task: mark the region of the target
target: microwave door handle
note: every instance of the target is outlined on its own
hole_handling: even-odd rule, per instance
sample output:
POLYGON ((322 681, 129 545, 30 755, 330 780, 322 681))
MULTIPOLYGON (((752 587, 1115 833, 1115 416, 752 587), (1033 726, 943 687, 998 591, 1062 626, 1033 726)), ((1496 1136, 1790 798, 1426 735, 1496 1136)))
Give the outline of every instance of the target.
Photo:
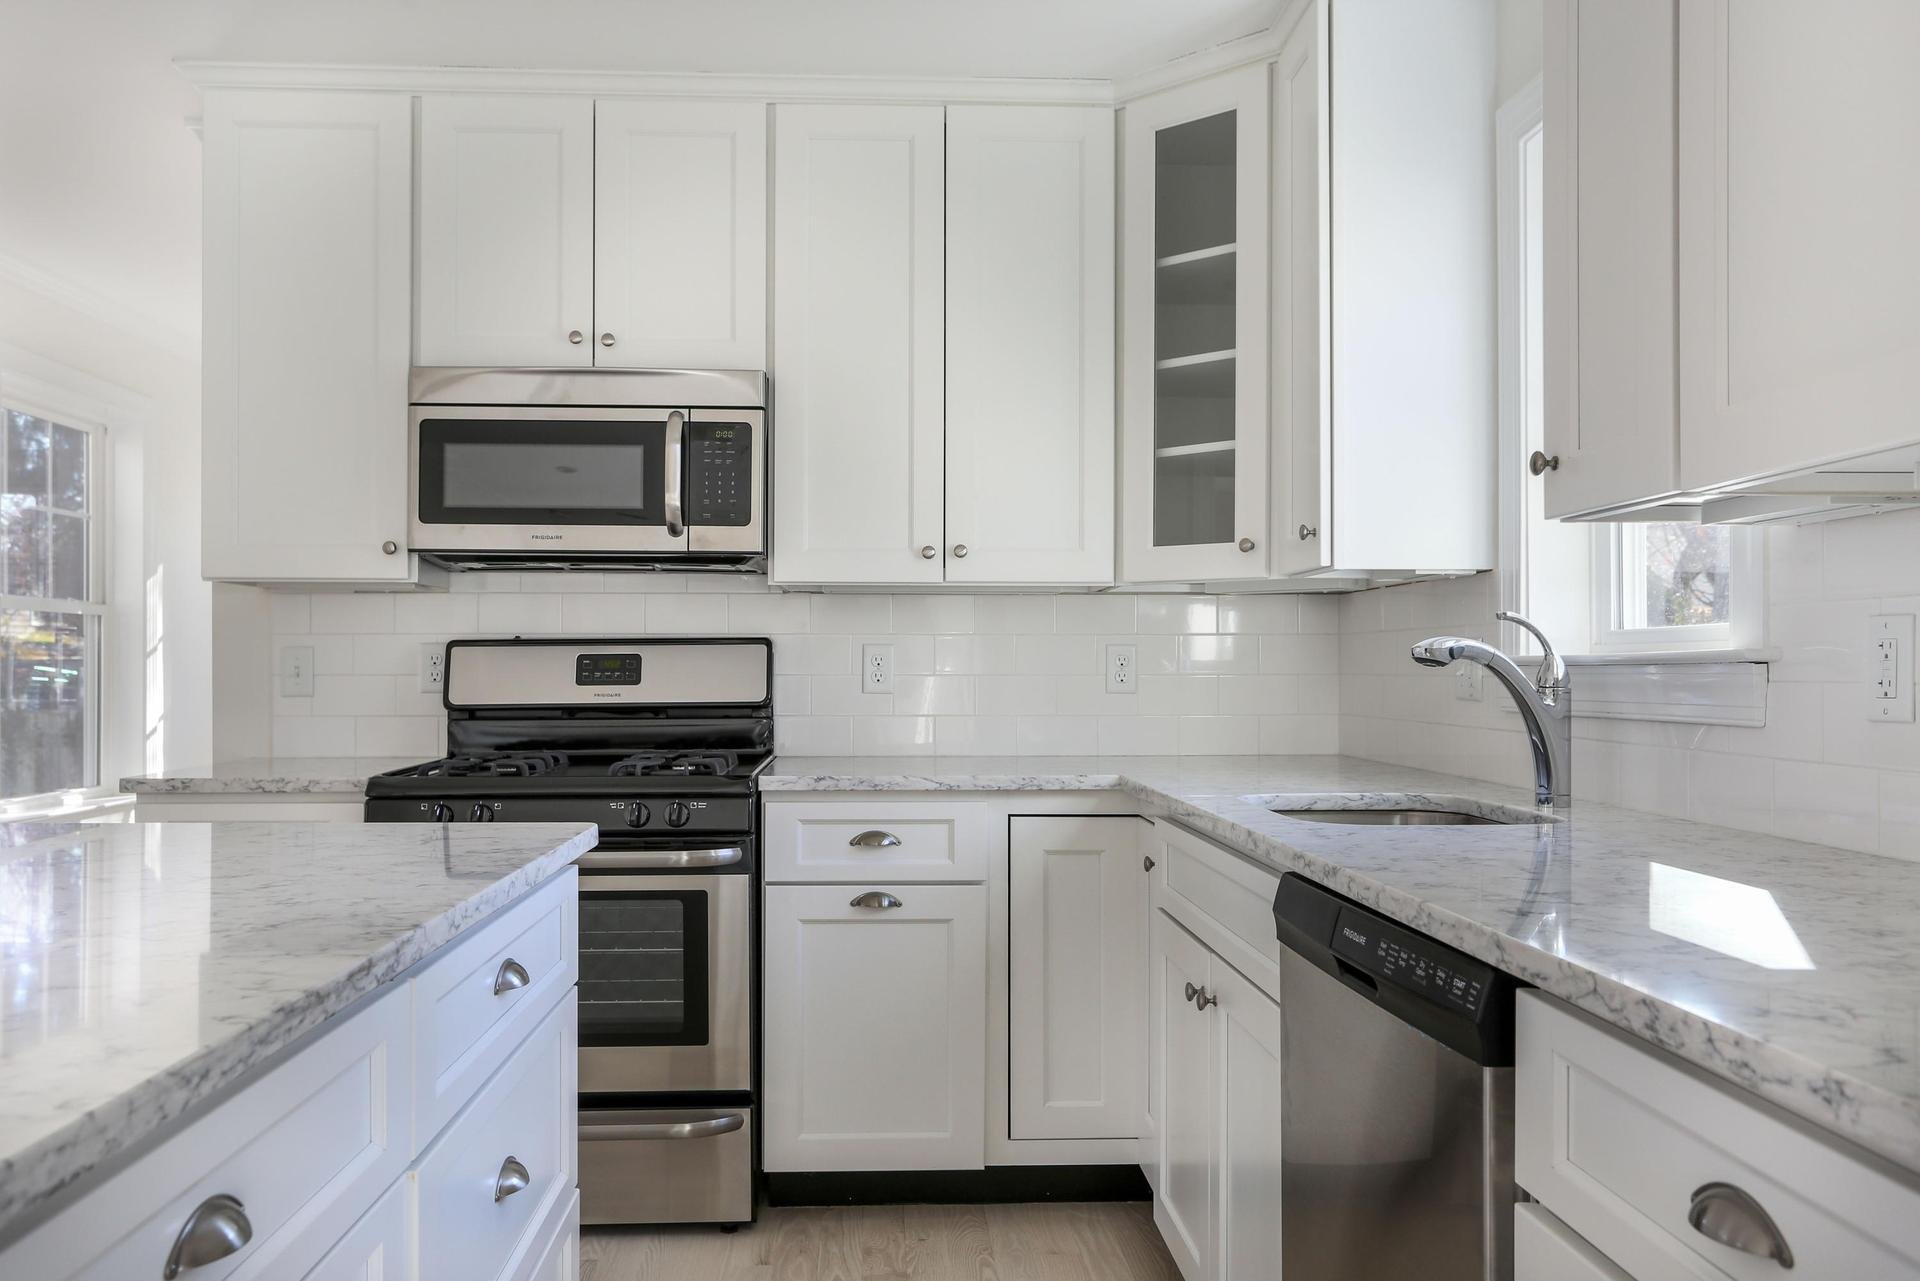
POLYGON ((668 414, 665 429, 664 488, 664 515, 666 534, 671 538, 682 538, 686 532, 683 509, 682 490, 684 471, 684 435, 686 416, 683 411, 675 410, 668 414))

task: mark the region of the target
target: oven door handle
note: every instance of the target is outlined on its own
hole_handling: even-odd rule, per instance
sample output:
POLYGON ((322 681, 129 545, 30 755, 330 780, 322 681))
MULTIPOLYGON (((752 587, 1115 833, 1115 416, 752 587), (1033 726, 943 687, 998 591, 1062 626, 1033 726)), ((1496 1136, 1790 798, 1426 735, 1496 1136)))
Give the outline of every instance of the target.
POLYGON ((733 865, 742 861, 745 856, 744 847, 735 846, 713 849, 688 849, 664 851, 644 850, 596 850, 580 857, 576 864, 583 870, 702 869, 733 865))
POLYGON ((700 1119, 676 1122, 646 1123, 581 1124, 577 1130, 580 1141, 607 1140, 677 1140, 715 1137, 740 1130, 747 1120, 742 1113, 728 1113, 700 1119))
POLYGON ((682 482, 684 462, 684 431, 686 415, 680 409, 668 413, 665 430, 664 487, 664 512, 665 532, 669 538, 679 538, 685 534, 685 527, 682 494, 682 482))

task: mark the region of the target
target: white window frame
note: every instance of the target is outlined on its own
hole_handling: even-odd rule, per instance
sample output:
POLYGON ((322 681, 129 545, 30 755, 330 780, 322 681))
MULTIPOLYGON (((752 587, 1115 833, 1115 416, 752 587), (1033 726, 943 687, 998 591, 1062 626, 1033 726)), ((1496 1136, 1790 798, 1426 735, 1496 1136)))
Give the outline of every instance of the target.
POLYGON ((24 413, 89 435, 87 482, 88 579, 86 600, 0 594, 0 609, 79 614, 88 619, 87 696, 83 749, 89 781, 84 786, 0 799, 0 820, 93 812, 101 798, 117 795, 117 788, 107 785, 106 708, 111 695, 108 588, 114 541, 111 496, 113 492, 111 434, 107 419, 110 412, 85 394, 22 372, 0 369, 0 409, 24 413))
MULTIPOLYGON (((1529 230, 1523 217, 1528 141, 1544 127, 1544 83, 1538 77, 1513 95, 1496 113, 1497 264, 1498 282, 1499 549, 1498 594, 1501 609, 1528 615, 1531 558, 1526 461, 1533 447, 1528 440, 1527 398, 1540 376, 1527 351, 1529 230)), ((1743 527, 1731 528, 1731 618, 1727 623, 1674 627, 1623 628, 1616 625, 1623 533, 1630 525, 1596 522, 1589 525, 1586 594, 1589 600, 1584 634, 1553 637, 1569 659, 1647 663, 1656 655, 1689 662, 1709 659, 1746 660, 1761 655, 1764 642, 1765 531, 1743 527)), ((1538 645, 1522 629, 1503 623, 1500 644, 1512 654, 1538 655, 1538 645)))

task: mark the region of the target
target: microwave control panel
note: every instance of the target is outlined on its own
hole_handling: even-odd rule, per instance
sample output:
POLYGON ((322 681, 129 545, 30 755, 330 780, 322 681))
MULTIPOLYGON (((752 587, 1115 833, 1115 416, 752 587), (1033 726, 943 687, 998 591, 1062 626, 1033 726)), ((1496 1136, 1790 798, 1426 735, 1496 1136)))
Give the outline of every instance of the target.
POLYGON ((720 423, 691 423, 686 427, 687 483, 684 504, 686 523, 697 526, 742 527, 752 523, 752 499, 755 463, 751 430, 744 424, 720 423))

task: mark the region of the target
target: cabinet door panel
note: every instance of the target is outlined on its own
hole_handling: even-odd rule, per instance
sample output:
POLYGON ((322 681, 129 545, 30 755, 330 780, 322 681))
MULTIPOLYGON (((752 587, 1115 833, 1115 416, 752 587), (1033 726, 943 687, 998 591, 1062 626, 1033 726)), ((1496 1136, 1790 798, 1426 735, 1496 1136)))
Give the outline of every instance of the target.
POLYGON ((1256 65, 1133 102, 1125 112, 1123 427, 1124 578, 1133 581, 1184 581, 1265 577, 1268 565, 1268 141, 1267 70, 1256 65))
POLYGON ((1012 1139, 1135 1137, 1140 1109, 1144 974, 1138 921, 1144 886, 1138 856, 1139 819, 1128 817, 1013 817, 1009 828, 1010 1122, 1012 1139))
POLYGON ((765 1167, 771 1171, 967 1169, 984 1165, 986 886, 872 886, 899 901, 890 908, 851 905, 867 887, 778 885, 765 889, 765 1167))
POLYGON ((411 285, 411 103, 405 94, 217 90, 206 95, 204 136, 203 575, 213 580, 405 580, 413 572, 406 556, 411 285))
POLYGON ((1286 575, 1325 568, 1332 564, 1330 406, 1325 402, 1327 347, 1323 342, 1329 296, 1326 200, 1329 192, 1320 48, 1327 32, 1323 5, 1290 36, 1275 67, 1273 91, 1275 173, 1272 217, 1274 296, 1272 399, 1275 424, 1272 545, 1275 570, 1286 575))
POLYGON ((1106 108, 959 106, 947 109, 947 365, 946 526, 953 548, 968 548, 947 563, 948 582, 1107 583, 1113 579, 1114 117, 1106 108))
POLYGON ((1219 1148, 1220 1281, 1271 1281, 1281 1275, 1281 1022, 1278 1004, 1216 956, 1211 960, 1209 989, 1218 1000, 1216 1014, 1220 1029, 1218 1093, 1222 1111, 1219 1148))
POLYGON ((418 288, 415 357, 417 365, 585 366, 591 363, 594 122, 592 102, 582 98, 525 96, 477 97, 427 95, 420 105, 418 288))
POLYGON ((937 583, 943 579, 944 115, 942 107, 808 105, 775 108, 775 349, 780 421, 773 440, 776 502, 773 576, 790 583, 937 583))
POLYGON ((1514 1206, 1514 1281, 1633 1281, 1630 1277, 1538 1203, 1522 1203, 1514 1206))
POLYGON ((596 105, 594 264, 595 365, 616 367, 758 369, 766 368, 766 106, 762 103, 688 102, 621 100, 596 105))
POLYGON ((1187 1281, 1211 1281, 1218 1245, 1215 1214, 1217 1142, 1220 1112, 1216 1092, 1216 1042, 1211 1011, 1199 1011, 1185 992, 1207 987, 1210 953, 1162 912, 1155 921, 1151 982, 1159 988, 1165 1022, 1161 1069, 1164 1104, 1160 1119, 1162 1154, 1154 1208, 1156 1225, 1187 1281))
POLYGON ((1544 477, 1546 514, 1551 517, 1668 495, 1677 488, 1674 253, 1675 145, 1674 46, 1675 0, 1549 0, 1546 11, 1544 182, 1545 449, 1560 465, 1544 477))
POLYGON ((1687 355, 1680 382, 1682 484, 1690 489, 1775 474, 1920 439, 1912 409, 1920 392, 1920 239, 1920 81, 1912 72, 1913 51, 1920 46, 1920 7, 1903 0, 1850 0, 1847 4, 1811 6, 1786 0, 1706 0, 1679 6, 1680 344, 1687 355))

